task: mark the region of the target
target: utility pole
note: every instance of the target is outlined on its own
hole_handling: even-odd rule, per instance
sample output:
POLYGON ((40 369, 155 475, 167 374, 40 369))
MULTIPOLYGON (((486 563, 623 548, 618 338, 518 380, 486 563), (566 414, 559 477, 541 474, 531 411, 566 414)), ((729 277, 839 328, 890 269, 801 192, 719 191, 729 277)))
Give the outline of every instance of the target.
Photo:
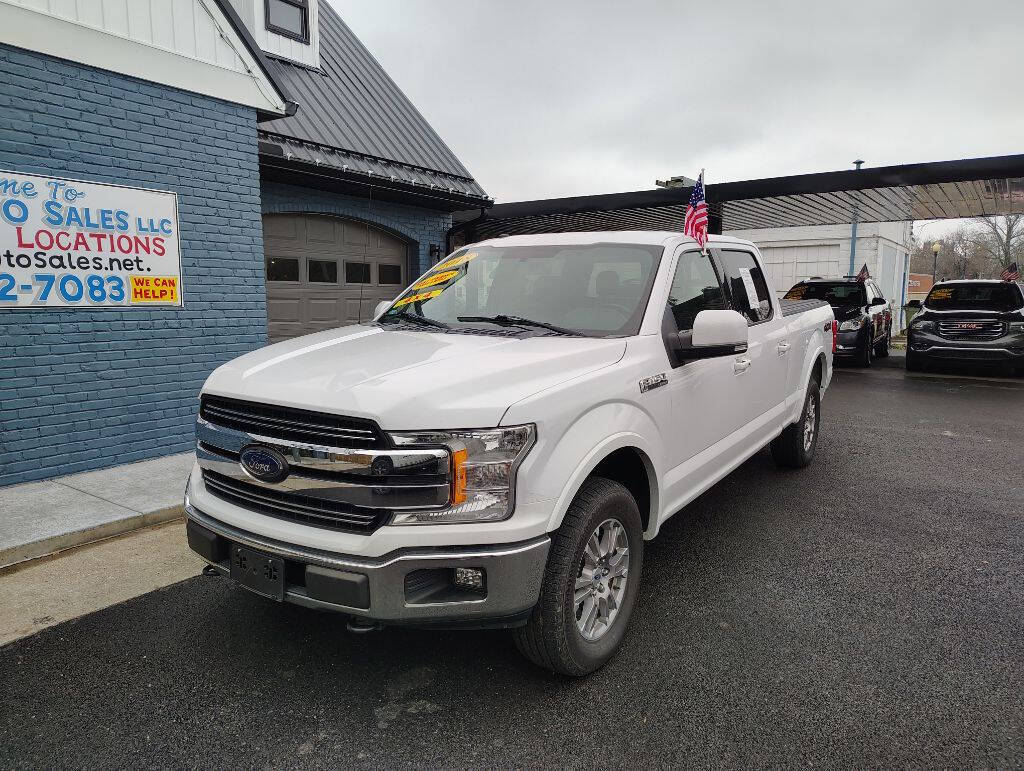
MULTIPOLYGON (((848 275, 854 275, 856 254, 857 233, 859 214, 859 203, 855 203, 852 220, 851 231, 851 243, 848 275)), ((853 162, 856 170, 860 170, 865 161, 858 159, 853 162)))

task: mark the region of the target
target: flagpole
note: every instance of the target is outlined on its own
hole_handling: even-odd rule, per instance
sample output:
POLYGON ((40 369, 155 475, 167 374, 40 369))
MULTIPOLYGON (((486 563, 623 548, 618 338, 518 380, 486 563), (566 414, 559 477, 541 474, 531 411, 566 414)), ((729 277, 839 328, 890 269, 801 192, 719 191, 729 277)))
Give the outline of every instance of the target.
MULTIPOLYGON (((706 207, 708 207, 708 215, 710 218, 710 212, 707 200, 706 187, 704 187, 704 180, 705 168, 702 166, 698 180, 702 188, 706 207)), ((707 257, 707 250, 706 246, 707 240, 707 236, 705 232, 705 241, 701 246, 702 256, 707 257)))

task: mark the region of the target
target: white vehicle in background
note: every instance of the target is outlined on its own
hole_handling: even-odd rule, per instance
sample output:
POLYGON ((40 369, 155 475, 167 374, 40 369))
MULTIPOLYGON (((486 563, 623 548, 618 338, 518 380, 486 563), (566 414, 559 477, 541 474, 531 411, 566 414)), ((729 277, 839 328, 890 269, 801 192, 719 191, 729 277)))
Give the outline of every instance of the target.
POLYGON ((461 249, 425 274, 372 322, 289 340, 243 356, 215 370, 203 388, 197 430, 197 460, 186 491, 188 543, 217 571, 270 598, 345 613, 356 630, 398 624, 513 627, 520 650, 537 664, 571 676, 589 673, 607 662, 623 639, 640 584, 644 545, 671 515, 768 444, 780 465, 799 468, 811 462, 817 443, 821 399, 830 380, 836 333, 832 309, 820 301, 781 303, 767 283, 758 251, 751 242, 712 236, 705 255, 690 238, 667 232, 605 232, 517 236, 489 240, 461 249))

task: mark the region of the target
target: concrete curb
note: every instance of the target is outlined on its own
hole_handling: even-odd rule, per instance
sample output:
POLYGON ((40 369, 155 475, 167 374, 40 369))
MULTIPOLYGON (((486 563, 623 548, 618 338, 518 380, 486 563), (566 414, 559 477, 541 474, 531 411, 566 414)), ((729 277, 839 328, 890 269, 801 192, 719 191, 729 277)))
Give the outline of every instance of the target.
POLYGON ((76 531, 68 532, 35 541, 17 545, 0 550, 0 570, 31 560, 54 554, 67 549, 92 543, 154 525, 184 517, 183 505, 180 504, 151 512, 142 513, 106 522, 76 531))

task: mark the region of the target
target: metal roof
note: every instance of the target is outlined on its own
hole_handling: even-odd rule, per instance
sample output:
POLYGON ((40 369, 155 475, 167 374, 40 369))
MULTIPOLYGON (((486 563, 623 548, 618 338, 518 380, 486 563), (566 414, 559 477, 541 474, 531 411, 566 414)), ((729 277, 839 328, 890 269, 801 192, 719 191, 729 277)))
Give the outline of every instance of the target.
MULTIPOLYGON (((792 226, 846 224, 856 218, 862 222, 921 220, 1024 213, 1024 155, 1006 156, 848 170, 705 185, 711 232, 792 226)), ((462 230, 469 241, 505 234, 568 231, 636 229, 680 230, 692 187, 683 187, 500 204, 490 209, 456 213, 454 231, 462 230)))
POLYGON ((451 190, 459 195, 490 203, 486 193, 330 5, 325 2, 319 5, 320 69, 316 69, 270 57, 269 66, 299 108, 294 115, 260 123, 260 140, 282 146, 282 155, 357 174, 362 173, 413 185, 435 185, 438 192, 451 190))

